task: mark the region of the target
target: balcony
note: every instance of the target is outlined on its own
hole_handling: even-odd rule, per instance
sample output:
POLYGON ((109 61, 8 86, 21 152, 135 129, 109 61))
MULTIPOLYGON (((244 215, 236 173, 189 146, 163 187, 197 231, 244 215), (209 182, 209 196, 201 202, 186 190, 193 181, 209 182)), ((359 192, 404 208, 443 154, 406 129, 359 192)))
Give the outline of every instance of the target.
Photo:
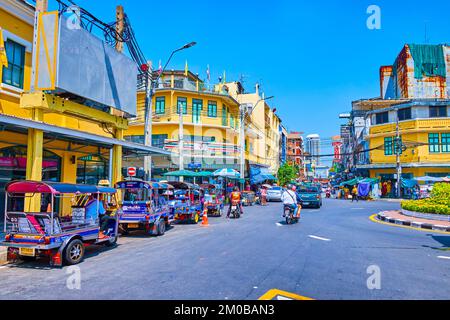
MULTIPOLYGON (((430 130, 450 130, 450 118, 439 118, 437 119, 417 119, 401 121, 399 125, 401 133, 427 132, 430 130)), ((387 134, 391 134, 396 132, 396 123, 387 123, 389 124, 374 125, 370 127, 370 136, 368 137, 381 136, 387 134)))
MULTIPOLYGON (((211 158, 231 158, 235 159, 240 157, 240 146, 233 144, 228 143, 206 142, 197 141, 193 142, 191 140, 187 141, 185 140, 183 144, 183 155, 188 158, 190 157, 211 158)), ((164 142, 163 149, 177 154, 179 153, 179 140, 166 139, 164 142)))

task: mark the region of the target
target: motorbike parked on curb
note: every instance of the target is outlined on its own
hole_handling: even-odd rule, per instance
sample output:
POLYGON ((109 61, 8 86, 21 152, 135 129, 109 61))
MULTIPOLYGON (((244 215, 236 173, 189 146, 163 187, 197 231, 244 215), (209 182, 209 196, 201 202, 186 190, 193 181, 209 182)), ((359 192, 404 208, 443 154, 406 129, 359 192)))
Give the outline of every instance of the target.
POLYGON ((293 224, 298 222, 300 218, 295 215, 295 210, 292 206, 286 205, 284 205, 284 211, 283 216, 286 220, 286 224, 293 224))

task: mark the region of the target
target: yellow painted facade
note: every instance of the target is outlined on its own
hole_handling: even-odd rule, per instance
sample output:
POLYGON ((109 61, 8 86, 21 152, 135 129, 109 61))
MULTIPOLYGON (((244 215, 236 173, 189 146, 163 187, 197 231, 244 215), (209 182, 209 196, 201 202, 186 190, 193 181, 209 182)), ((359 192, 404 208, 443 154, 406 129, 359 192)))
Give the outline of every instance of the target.
MULTIPOLYGON (((402 170, 403 174, 411 174, 414 178, 431 174, 444 173, 450 174, 450 152, 442 152, 442 145, 439 152, 431 152, 429 140, 430 134, 438 134, 441 139, 443 133, 450 134, 450 118, 440 118, 436 119, 416 119, 399 122, 400 133, 403 143, 407 148, 400 157, 403 169, 402 170), (443 164, 448 164, 448 167, 442 167, 443 164), (435 166, 440 165, 440 167, 435 166)), ((386 155, 384 150, 385 138, 396 137, 396 123, 388 123, 390 124, 374 125, 370 127, 370 133, 368 137, 370 149, 378 148, 370 151, 370 163, 373 165, 389 165, 393 168, 370 169, 370 176, 374 178, 382 174, 395 174, 396 154, 386 155)))

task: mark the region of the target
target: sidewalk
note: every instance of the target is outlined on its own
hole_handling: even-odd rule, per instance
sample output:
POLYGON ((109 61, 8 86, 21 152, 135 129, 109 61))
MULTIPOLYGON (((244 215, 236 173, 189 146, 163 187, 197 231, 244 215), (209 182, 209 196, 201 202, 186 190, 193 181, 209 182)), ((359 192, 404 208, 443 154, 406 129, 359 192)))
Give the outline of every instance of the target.
POLYGON ((403 214, 399 211, 385 211, 377 214, 377 218, 382 221, 398 225, 408 226, 422 229, 431 230, 450 232, 450 222, 446 221, 437 220, 420 218, 408 216, 403 214))

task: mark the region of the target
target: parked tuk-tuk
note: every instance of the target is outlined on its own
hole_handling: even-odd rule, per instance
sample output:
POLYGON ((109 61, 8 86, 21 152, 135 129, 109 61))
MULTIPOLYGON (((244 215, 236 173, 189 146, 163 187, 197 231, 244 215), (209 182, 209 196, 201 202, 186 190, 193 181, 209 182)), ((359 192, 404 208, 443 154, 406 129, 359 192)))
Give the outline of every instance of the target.
POLYGON ((116 188, 123 191, 121 195, 122 199, 119 203, 119 229, 121 234, 126 235, 131 231, 141 230, 151 235, 163 235, 168 227, 170 227, 170 210, 167 199, 167 190, 172 189, 171 185, 154 182, 147 182, 139 180, 130 180, 116 183, 116 188))
POLYGON ((73 265, 83 261, 86 246, 96 244, 111 246, 116 243, 118 236, 117 203, 116 192, 114 188, 62 183, 27 181, 14 181, 7 184, 5 189, 6 193, 4 230, 6 234, 5 239, 0 245, 7 248, 7 259, 12 262, 19 260, 34 260, 39 257, 45 257, 49 258, 51 266, 73 265), (35 209, 39 204, 37 200, 40 200, 40 209, 35 209), (35 198, 40 194, 40 199, 35 198), (33 208, 35 212, 29 212, 33 208))
POLYGON ((169 199, 169 203, 173 213, 175 221, 181 222, 198 223, 200 219, 203 215, 202 209, 202 205, 200 199, 202 195, 202 191, 198 185, 184 182, 168 182, 174 189, 173 196, 169 199))
POLYGON ((204 193, 203 209, 207 209, 207 216, 215 216, 219 217, 222 216, 223 212, 224 205, 223 201, 223 197, 219 191, 214 184, 202 184, 200 186, 204 193))
POLYGON ((243 191, 242 194, 242 205, 245 206, 253 206, 255 203, 256 205, 256 196, 255 192, 251 191, 243 191))

